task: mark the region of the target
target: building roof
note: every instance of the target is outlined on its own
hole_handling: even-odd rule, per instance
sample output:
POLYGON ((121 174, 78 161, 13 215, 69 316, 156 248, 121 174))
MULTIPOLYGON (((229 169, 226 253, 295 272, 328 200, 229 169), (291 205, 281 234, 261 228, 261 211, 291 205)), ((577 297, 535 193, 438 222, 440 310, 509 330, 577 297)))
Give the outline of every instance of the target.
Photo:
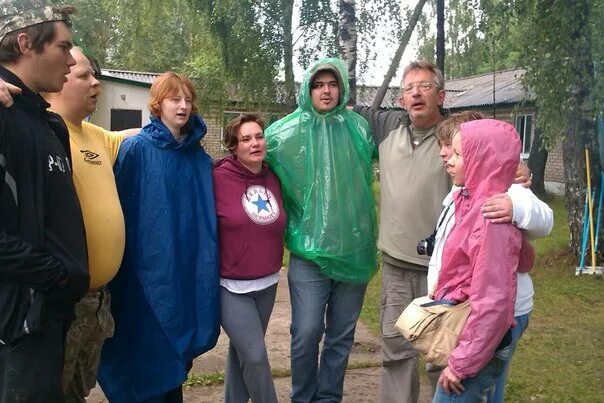
MULTIPOLYGON (((524 89, 520 80, 527 70, 521 69, 511 69, 463 78, 447 80, 445 84, 446 95, 444 104, 445 108, 454 110, 475 107, 493 106, 493 79, 495 82, 495 105, 508 104, 512 105, 528 101, 533 101, 535 97, 533 92, 524 89)), ((157 73, 110 69, 102 69, 102 78, 112 81, 127 83, 138 86, 149 87, 161 73, 157 73)), ((357 105, 370 106, 379 88, 378 86, 357 86, 357 105)), ((400 108, 397 99, 399 95, 399 86, 389 87, 381 105, 382 108, 400 108)), ((282 85, 277 85, 277 102, 283 102, 283 96, 282 85)), ((296 91, 300 84, 296 83, 296 91)))
POLYGON ((463 109, 473 107, 479 107, 506 104, 516 104, 528 101, 534 101, 535 97, 533 92, 525 90, 520 80, 527 70, 524 69, 510 69, 463 78, 447 80, 445 84, 446 95, 444 104, 445 108, 452 109, 463 109), (494 86, 494 92, 495 102, 493 102, 493 84, 494 86))
MULTIPOLYGON (((371 106, 372 103, 379 89, 379 86, 365 86, 357 85, 357 104, 363 106, 371 106)), ((394 87, 389 87, 382 101, 381 106, 383 108, 389 109, 394 108, 400 108, 398 101, 400 90, 398 86, 392 86, 394 87)))
POLYGON ((134 71, 111 69, 101 69, 101 79, 107 79, 110 81, 115 81, 127 83, 135 85, 140 86, 150 87, 154 81, 161 73, 157 73, 134 71))

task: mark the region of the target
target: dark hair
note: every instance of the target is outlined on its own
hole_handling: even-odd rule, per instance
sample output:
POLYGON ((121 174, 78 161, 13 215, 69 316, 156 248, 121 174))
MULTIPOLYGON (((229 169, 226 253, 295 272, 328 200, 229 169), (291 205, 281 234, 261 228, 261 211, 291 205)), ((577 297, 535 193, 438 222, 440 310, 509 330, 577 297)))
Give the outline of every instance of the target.
MULTIPOLYGON (((17 30, 6 35, 0 44, 0 62, 14 62, 18 60, 21 55, 18 42, 18 36, 23 33, 27 34, 31 41, 31 47, 38 54, 43 52, 45 45, 53 41, 55 37, 55 22, 64 23, 67 27, 71 28, 71 23, 68 19, 63 21, 47 21, 17 30)), ((54 11, 62 14, 68 16, 75 13, 75 8, 71 6, 53 7, 54 11)))
POLYGON ((242 125, 246 123, 252 122, 257 123, 261 128, 263 132, 265 128, 265 125, 259 113, 253 113, 245 112, 228 122, 223 132, 223 143, 225 147, 233 154, 238 143, 238 133, 242 125))

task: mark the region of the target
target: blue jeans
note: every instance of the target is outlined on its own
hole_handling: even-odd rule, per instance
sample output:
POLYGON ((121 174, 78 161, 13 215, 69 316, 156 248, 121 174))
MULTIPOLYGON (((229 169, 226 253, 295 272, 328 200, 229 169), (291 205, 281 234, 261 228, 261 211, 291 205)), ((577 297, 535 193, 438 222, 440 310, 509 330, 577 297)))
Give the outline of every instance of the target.
POLYGON ((488 394, 495 386, 497 379, 503 372, 511 357, 511 350, 509 346, 497 351, 494 356, 483 369, 481 369, 474 377, 463 379, 462 384, 465 389, 459 396, 453 393, 451 395, 447 394, 439 383, 433 399, 433 403, 443 403, 447 402, 462 403, 470 403, 485 402, 488 394))
POLYGON ((338 402, 342 400, 344 379, 349 355, 353 342, 356 325, 362 307, 366 284, 356 284, 332 280, 322 274, 319 267, 313 263, 291 254, 288 275, 288 279, 292 311, 291 336, 291 367, 292 389, 291 398, 292 402, 338 402), (319 364, 319 343, 324 336, 323 345, 319 364))
POLYGON ((510 359, 506 364, 503 373, 497 378, 495 389, 490 392, 488 398, 488 403, 504 403, 505 386, 511 359, 517 344, 524 331, 528 326, 530 313, 529 313, 515 317, 517 324, 511 331, 512 335, 512 340, 510 346, 510 359))

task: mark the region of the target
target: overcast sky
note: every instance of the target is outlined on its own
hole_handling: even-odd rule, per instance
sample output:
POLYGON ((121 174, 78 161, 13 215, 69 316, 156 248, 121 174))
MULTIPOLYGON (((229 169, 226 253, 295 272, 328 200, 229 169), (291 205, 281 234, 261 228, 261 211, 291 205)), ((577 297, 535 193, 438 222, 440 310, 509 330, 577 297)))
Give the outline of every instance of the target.
MULTIPOLYGON (((358 75, 360 70, 357 65, 357 80, 362 83, 368 85, 374 85, 378 86, 382 84, 383 78, 390 66, 391 61, 399 44, 390 45, 383 41, 379 41, 377 45, 377 59, 371 63, 365 75, 361 76, 358 75)), ((404 66, 411 61, 415 59, 417 48, 417 34, 414 32, 400 62, 399 66, 404 66)), ((399 68, 395 76, 389 85, 393 86, 398 86, 402 76, 402 68, 399 68)), ((296 81, 302 80, 303 70, 297 64, 295 67, 295 77, 296 81)), ((294 11, 293 20, 298 22, 299 16, 297 11, 299 6, 299 0, 296 0, 294 11)), ((416 0, 401 0, 401 3, 410 7, 415 7, 416 0)), ((423 11, 425 13, 430 9, 426 4, 423 11)), ((361 54, 358 57, 358 64, 362 59, 361 54)), ((376 29, 378 30, 385 28, 377 26, 376 29)), ((382 36, 378 34, 377 37, 382 36)))

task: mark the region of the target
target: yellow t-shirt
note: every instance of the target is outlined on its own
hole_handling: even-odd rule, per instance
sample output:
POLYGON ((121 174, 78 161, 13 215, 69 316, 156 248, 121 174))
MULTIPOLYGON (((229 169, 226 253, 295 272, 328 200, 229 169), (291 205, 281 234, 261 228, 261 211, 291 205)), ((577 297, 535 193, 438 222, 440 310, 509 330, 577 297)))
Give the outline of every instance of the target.
POLYGON ((73 169, 73 179, 80 202, 86 231, 88 252, 90 279, 90 289, 96 289, 108 283, 116 275, 122 260, 125 243, 125 228, 124 219, 115 183, 113 168, 123 137, 87 122, 82 122, 81 128, 66 121, 70 136, 70 141, 73 169))

